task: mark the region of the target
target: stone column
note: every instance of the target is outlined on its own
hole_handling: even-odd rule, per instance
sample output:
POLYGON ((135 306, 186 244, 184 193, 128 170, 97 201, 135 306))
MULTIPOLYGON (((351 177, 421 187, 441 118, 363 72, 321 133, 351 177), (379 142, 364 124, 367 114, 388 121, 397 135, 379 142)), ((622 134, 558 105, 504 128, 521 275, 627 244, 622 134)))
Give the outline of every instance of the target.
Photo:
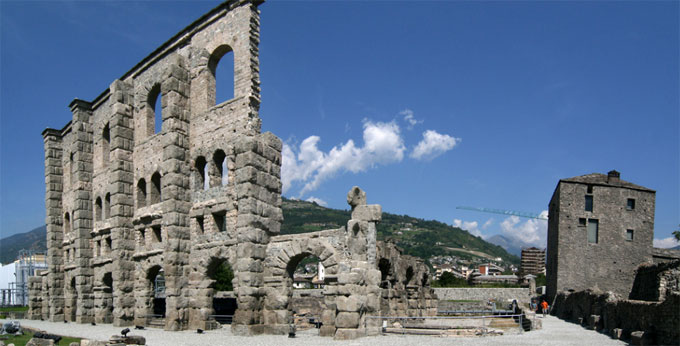
POLYGON ((338 284, 336 300, 335 339, 352 339, 369 334, 377 334, 376 320, 367 320, 365 316, 374 314, 379 311, 381 290, 379 286, 381 274, 376 265, 376 223, 380 221, 382 213, 380 205, 366 205, 366 194, 359 188, 355 186, 349 192, 347 198, 348 203, 352 208, 352 219, 348 221, 345 240, 350 259, 347 263, 340 263, 338 273, 338 284))
POLYGON ((29 298, 28 305, 29 307, 27 317, 28 319, 37 320, 41 318, 42 312, 42 276, 32 276, 28 278, 28 294, 29 298))
POLYGON ((90 266, 90 261, 92 257, 90 234, 93 228, 92 178, 93 174, 93 139, 91 119, 92 115, 92 103, 76 99, 69 104, 73 115, 72 127, 75 170, 73 213, 72 217, 73 227, 72 231, 75 236, 74 246, 76 267, 73 272, 76 279, 77 304, 76 311, 76 323, 89 323, 93 321, 93 310, 94 304, 92 290, 93 270, 90 266))
POLYGON ((189 213, 191 205, 189 138, 189 111, 188 107, 189 75, 182 56, 175 55, 163 78, 161 88, 163 104, 163 131, 161 132, 163 149, 162 176, 161 192, 163 213, 162 227, 166 230, 167 238, 165 245, 163 268, 165 272, 166 313, 165 330, 185 330, 189 321, 189 290, 188 286, 190 245, 190 224, 189 213))
POLYGON ((238 211, 236 231, 237 247, 237 258, 235 268, 235 293, 237 297, 238 308, 232 323, 232 333, 239 335, 250 335, 264 333, 263 307, 265 291, 264 287, 264 260, 270 236, 280 233, 280 225, 283 219, 281 208, 281 190, 280 171, 282 142, 270 132, 253 137, 242 136, 235 144, 234 149, 236 155, 234 172, 238 211))
POLYGON ((131 221, 133 214, 133 169, 132 154, 134 145, 133 134, 133 103, 130 85, 117 79, 111 85, 109 89, 111 100, 112 115, 109 123, 111 139, 110 144, 110 164, 109 183, 111 187, 111 209, 110 216, 112 245, 111 254, 112 259, 113 299, 113 325, 118 326, 131 326, 134 318, 134 280, 139 278, 134 277, 135 264, 132 258, 135 248, 135 239, 131 221))
POLYGON ((64 262, 62 246, 63 238, 63 212, 62 207, 63 185, 63 169, 62 158, 63 152, 61 131, 50 129, 46 129, 42 134, 44 139, 45 161, 46 206, 47 248, 47 262, 48 266, 47 285, 48 289, 43 290, 43 301, 45 309, 49 305, 49 311, 43 309, 42 314, 52 321, 64 321, 64 274, 63 270, 64 262))

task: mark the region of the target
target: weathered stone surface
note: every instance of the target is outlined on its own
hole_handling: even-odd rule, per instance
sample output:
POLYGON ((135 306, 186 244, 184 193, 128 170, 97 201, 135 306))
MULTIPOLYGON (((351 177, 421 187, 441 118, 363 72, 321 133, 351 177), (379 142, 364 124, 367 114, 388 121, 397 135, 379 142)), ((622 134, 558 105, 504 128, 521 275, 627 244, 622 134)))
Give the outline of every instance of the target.
POLYGON ((636 268, 641 264, 652 261, 655 197, 655 191, 621 180, 619 172, 611 171, 608 175, 596 173, 560 180, 549 204, 547 261, 546 265, 547 277, 547 293, 550 299, 556 296, 558 291, 596 289, 603 291, 612 291, 622 295, 628 295, 632 289, 636 268), (586 200, 592 201, 591 208, 586 209, 586 200), (629 230, 633 239, 627 240, 629 230), (588 238, 590 226, 592 238, 588 238))
MULTIPOLYGON (((29 280, 29 318, 82 323, 110 323, 123 327, 142 325, 162 326, 165 330, 208 329, 218 327, 214 299, 233 299, 237 306, 231 327, 234 335, 281 334, 293 320, 296 304, 314 298, 313 308, 323 321, 321 335, 351 338, 367 334, 357 332, 367 315, 378 314, 383 305, 392 314, 435 315, 436 310, 423 263, 402 254, 395 246, 377 242, 377 224, 381 219, 381 205, 366 205, 366 192, 354 186, 347 195, 353 218, 340 228, 298 235, 279 235, 282 221, 281 140, 271 133, 260 134, 259 23, 259 1, 225 2, 195 22, 116 81, 93 102, 75 99, 70 105, 73 118, 63 130, 44 130, 47 235, 49 272, 29 280), (309 254, 320 258, 323 271, 314 284, 326 284, 319 296, 293 299, 292 283, 296 265, 309 254), (214 70, 225 53, 234 55, 234 97, 230 100, 217 100, 214 70), (235 273, 229 298, 216 288, 216 270, 227 263, 235 273), (393 263, 385 286, 378 263, 382 258, 393 263), (162 124, 155 124, 157 110, 162 124)), ((112 338, 113 343, 145 344, 143 337, 112 338)))
POLYGON ((341 328, 357 328, 359 325, 359 316, 360 316, 358 312, 339 312, 336 317, 335 323, 336 327, 341 328))
POLYGON ((51 346, 55 345, 55 344, 54 340, 50 339, 32 338, 26 343, 26 346, 51 346))

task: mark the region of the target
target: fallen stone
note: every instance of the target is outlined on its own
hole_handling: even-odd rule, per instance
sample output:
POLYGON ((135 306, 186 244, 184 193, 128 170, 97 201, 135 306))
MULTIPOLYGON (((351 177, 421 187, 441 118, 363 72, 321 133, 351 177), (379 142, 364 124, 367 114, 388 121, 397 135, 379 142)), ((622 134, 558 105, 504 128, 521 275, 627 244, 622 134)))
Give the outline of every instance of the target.
POLYGON ((634 345, 646 346, 647 345, 654 345, 653 338, 652 334, 648 332, 642 331, 635 331, 631 333, 631 344, 634 345))
POLYGON ((55 344, 54 340, 50 339, 32 338, 26 344, 26 346, 54 346, 55 344))

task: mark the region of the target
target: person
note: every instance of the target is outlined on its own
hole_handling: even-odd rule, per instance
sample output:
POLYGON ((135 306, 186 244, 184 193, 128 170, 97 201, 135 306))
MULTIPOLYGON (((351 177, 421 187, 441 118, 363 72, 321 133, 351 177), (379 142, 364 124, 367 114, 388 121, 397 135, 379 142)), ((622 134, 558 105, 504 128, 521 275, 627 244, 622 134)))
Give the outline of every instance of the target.
POLYGON ((549 307, 548 303, 544 300, 543 299, 541 303, 540 304, 541 309, 542 308, 543 316, 545 319, 546 314, 548 311, 548 307, 549 307))

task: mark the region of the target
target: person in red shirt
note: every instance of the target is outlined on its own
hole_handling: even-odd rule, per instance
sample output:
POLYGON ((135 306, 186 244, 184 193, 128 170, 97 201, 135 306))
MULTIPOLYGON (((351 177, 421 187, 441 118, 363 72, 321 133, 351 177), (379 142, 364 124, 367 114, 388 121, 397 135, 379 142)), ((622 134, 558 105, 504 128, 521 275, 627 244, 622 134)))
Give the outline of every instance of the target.
POLYGON ((548 308, 549 306, 548 304, 544 299, 540 304, 541 309, 542 307, 543 317, 545 317, 547 312, 548 312, 548 308))

